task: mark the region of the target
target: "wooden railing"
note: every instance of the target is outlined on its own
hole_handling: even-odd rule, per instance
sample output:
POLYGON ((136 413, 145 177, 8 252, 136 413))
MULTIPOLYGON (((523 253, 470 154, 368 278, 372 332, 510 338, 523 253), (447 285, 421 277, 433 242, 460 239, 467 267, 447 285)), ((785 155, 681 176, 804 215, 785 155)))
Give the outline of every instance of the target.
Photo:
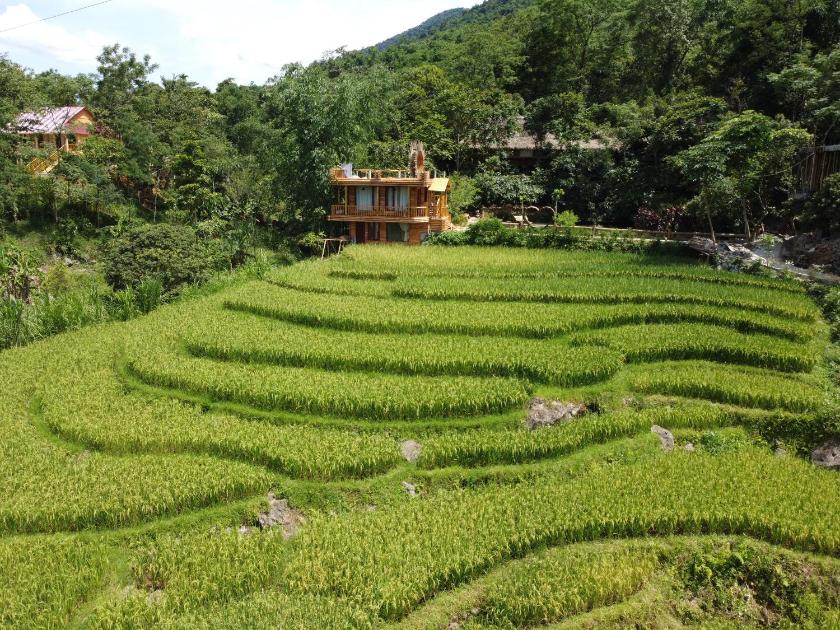
POLYGON ((46 173, 52 170, 60 161, 60 152, 57 150, 45 158, 35 158, 25 167, 27 171, 32 174, 37 174, 46 173))
POLYGON ((335 217, 362 218, 373 218, 377 217, 390 218, 416 219, 420 218, 435 217, 437 213, 434 209, 431 214, 428 206, 402 208, 378 206, 379 207, 361 207, 339 204, 332 206, 331 212, 331 216, 335 217))
POLYGON ((330 173, 332 180, 339 180, 355 179, 364 180, 379 180, 383 179, 387 180, 394 179, 421 180, 425 179, 429 173, 425 172, 418 174, 413 174, 409 169, 354 169, 349 177, 341 168, 333 168, 330 173))

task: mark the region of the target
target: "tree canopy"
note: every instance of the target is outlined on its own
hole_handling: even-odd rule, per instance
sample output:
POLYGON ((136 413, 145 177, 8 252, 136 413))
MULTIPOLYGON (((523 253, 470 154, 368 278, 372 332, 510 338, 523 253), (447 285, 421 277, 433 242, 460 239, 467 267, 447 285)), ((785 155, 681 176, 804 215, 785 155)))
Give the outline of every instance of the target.
POLYGON ((402 35, 360 51, 337 50, 311 66, 291 65, 262 85, 240 85, 228 79, 211 91, 182 75, 158 78, 154 59, 116 44, 103 49, 92 76, 66 76, 54 71, 33 73, 4 58, 0 59, 0 125, 7 126, 21 110, 83 102, 93 110, 100 128, 83 153, 48 180, 34 181, 17 165, 33 156, 9 134, 0 134, 0 208, 7 218, 42 214, 53 219, 80 210, 214 227, 215 233, 257 223, 290 235, 327 229, 323 219, 329 203, 328 168, 348 160, 376 168, 405 167, 411 140, 424 141, 432 167, 459 174, 478 204, 525 196, 534 203, 556 206, 553 191, 563 189, 562 206, 586 219, 631 226, 640 209, 692 206, 704 220, 713 205, 719 221, 732 229, 777 219, 783 223, 814 215, 807 205, 795 203, 793 176, 802 145, 840 143, 840 3, 833 0, 489 0, 471 9, 447 12, 402 35), (500 145, 520 129, 522 116, 543 157, 535 170, 508 161, 500 145))

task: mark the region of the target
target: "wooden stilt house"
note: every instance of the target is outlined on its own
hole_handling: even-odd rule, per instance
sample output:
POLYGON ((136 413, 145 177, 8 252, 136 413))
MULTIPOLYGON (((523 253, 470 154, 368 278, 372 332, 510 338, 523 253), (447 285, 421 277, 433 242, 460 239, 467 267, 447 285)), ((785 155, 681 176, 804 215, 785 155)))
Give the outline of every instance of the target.
POLYGON ((417 245, 425 241, 429 234, 449 230, 452 226, 448 203, 451 186, 449 178, 433 176, 425 167, 425 152, 421 143, 413 143, 410 164, 408 170, 356 170, 350 164, 332 169, 331 176, 334 198, 329 220, 339 225, 341 234, 356 243, 401 243, 417 245))

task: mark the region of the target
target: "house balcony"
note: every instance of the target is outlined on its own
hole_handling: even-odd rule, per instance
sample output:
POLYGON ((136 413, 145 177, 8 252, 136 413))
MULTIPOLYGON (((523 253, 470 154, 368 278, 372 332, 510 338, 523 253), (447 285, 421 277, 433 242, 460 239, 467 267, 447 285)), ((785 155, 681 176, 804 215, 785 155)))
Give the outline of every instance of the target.
POLYGON ((379 185, 404 186, 411 185, 424 187, 430 182, 431 176, 429 172, 425 171, 418 174, 414 174, 408 170, 366 169, 355 169, 349 174, 340 168, 330 170, 331 183, 335 185, 350 186, 362 186, 379 185))
POLYGON ((443 216, 438 209, 425 206, 400 208, 394 207, 360 207, 344 204, 332 205, 329 221, 383 222, 404 223, 429 223, 430 221, 448 218, 449 214, 445 211, 443 216))

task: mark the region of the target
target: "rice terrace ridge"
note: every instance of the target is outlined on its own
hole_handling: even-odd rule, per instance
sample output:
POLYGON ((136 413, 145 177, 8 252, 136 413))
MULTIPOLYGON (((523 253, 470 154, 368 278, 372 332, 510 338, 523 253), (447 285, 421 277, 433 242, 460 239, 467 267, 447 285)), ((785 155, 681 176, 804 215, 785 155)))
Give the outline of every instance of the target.
POLYGON ((795 282, 730 274, 656 255, 396 246, 353 247, 335 259, 302 263, 204 297, 162 308, 144 319, 83 330, 2 354, 3 479, 8 480, 0 509, 2 563, 14 578, 1 594, 4 625, 78 623, 111 627, 222 627, 275 625, 279 627, 441 627, 456 619, 466 627, 524 627, 552 623, 621 627, 632 620, 704 619, 722 612, 683 610, 693 597, 707 597, 706 571, 722 571, 729 588, 748 589, 754 572, 782 571, 775 579, 795 579, 782 591, 756 592, 748 607, 778 615, 795 615, 794 606, 832 607, 840 567, 834 558, 840 545, 837 475, 796 457, 795 449, 836 428, 822 414, 828 385, 819 361, 827 340, 819 311, 795 282), (581 402, 587 412, 536 431, 525 428, 526 406, 535 398, 581 402), (302 523, 291 538, 283 528, 257 527, 269 494, 286 497, 302 523), (421 449, 413 464, 402 459, 400 446, 411 440, 421 449), (664 451, 653 426, 673 432, 674 450, 664 451), (784 441, 791 453, 779 457, 766 444, 784 441), (418 271, 432 269, 432 284, 418 271))
POLYGON ((221 0, 22 0, 0 4, 0 630, 840 630, 840 0, 317 0, 253 0, 234 7, 221 0))

